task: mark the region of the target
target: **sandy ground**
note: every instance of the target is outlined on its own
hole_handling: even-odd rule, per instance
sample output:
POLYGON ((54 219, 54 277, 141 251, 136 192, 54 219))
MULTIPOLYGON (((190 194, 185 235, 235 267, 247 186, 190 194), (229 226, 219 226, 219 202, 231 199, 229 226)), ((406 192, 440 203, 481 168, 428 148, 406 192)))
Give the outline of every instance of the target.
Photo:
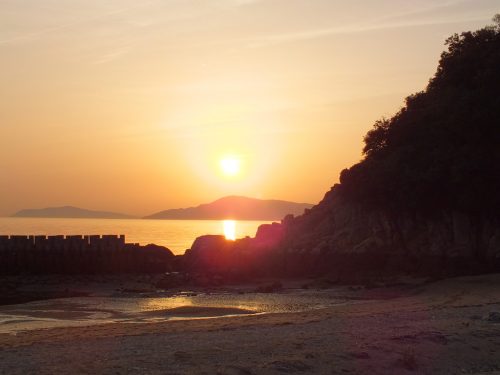
POLYGON ((221 318, 169 321, 150 323, 115 323, 78 327, 69 327, 35 330, 0 335, 0 374, 128 374, 281 374, 286 373, 351 374, 500 374, 500 274, 453 279, 413 286, 399 286, 380 288, 354 288, 332 289, 331 293, 348 293, 343 296, 349 302, 309 311, 235 316, 221 318))

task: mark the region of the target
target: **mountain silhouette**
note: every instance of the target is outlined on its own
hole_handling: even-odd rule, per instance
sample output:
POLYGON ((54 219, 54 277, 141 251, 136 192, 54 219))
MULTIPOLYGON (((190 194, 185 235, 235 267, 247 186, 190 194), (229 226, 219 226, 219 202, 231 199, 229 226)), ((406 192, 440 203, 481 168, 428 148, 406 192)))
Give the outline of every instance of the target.
POLYGON ((239 196, 228 196, 210 203, 200 205, 196 207, 173 209, 165 210, 149 216, 144 219, 166 219, 189 220, 221 220, 225 219, 246 220, 279 220, 289 214, 297 215, 303 213, 305 209, 311 208, 313 204, 291 202, 280 200, 264 200, 239 196))

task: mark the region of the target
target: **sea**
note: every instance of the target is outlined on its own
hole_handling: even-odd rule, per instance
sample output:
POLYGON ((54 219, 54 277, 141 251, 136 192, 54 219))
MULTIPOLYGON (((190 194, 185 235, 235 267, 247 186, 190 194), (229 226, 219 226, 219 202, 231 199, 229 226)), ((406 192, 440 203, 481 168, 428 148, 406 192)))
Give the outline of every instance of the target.
POLYGON ((259 225, 272 222, 268 221, 211 220, 158 220, 136 219, 90 219, 34 218, 28 218, 0 217, 0 235, 104 235, 108 234, 125 235, 126 243, 138 243, 142 245, 153 244, 164 246, 168 248, 176 255, 184 254, 185 250, 190 248, 194 240, 201 235, 214 234, 223 234, 229 239, 242 238, 248 236, 254 237, 259 225))

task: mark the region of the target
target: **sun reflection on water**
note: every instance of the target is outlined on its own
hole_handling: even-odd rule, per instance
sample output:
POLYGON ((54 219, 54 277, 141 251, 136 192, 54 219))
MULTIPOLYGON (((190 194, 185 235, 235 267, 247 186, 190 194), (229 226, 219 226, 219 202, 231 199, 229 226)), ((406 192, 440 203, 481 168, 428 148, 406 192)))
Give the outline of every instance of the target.
POLYGON ((228 240, 232 240, 232 241, 236 240, 236 221, 234 220, 224 220, 223 223, 224 234, 226 239, 228 240))

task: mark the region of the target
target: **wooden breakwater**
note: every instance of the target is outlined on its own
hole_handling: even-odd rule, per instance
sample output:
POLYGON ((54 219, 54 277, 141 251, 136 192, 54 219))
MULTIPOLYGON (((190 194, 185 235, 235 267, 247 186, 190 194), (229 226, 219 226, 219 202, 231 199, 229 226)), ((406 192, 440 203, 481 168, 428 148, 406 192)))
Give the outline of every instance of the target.
POLYGON ((0 274, 94 274, 117 273, 150 273, 165 272, 169 270, 174 256, 168 249, 160 246, 152 245, 143 246, 133 243, 126 243, 124 235, 70 235, 43 236, 3 235, 0 238, 0 274))

